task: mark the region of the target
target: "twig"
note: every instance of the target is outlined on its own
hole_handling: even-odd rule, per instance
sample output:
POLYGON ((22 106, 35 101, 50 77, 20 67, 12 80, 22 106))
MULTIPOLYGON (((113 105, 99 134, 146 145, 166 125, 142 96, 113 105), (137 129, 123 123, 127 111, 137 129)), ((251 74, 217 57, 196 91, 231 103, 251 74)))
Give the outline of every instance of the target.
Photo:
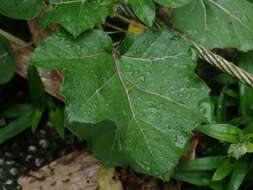
POLYGON ((14 43, 18 45, 25 46, 27 45, 27 43, 20 39, 16 37, 1 29, 0 30, 0 35, 4 36, 5 38, 14 43))
POLYGON ((114 29, 123 33, 128 34, 128 31, 114 25, 109 23, 105 23, 104 25, 114 29))

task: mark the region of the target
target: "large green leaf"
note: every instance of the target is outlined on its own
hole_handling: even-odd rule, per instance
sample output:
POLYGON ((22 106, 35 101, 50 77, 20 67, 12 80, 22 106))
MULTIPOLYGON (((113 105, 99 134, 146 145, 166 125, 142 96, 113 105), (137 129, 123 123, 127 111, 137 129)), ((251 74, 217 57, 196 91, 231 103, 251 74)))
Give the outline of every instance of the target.
POLYGON ((56 3, 55 2, 54 8, 48 10, 45 14, 43 18, 42 22, 44 26, 48 25, 50 23, 57 23, 61 24, 64 28, 75 36, 77 36, 84 31, 92 28, 96 25, 94 24, 102 23, 106 20, 105 19, 109 13, 108 8, 104 5, 103 4, 96 1, 80 1, 67 0, 56 3))
POLYGON ((211 49, 216 48, 228 48, 232 47, 242 51, 247 51, 253 48, 253 37, 252 33, 253 29, 253 4, 245 0, 193 0, 193 2, 186 6, 173 10, 173 15, 174 27, 180 30, 187 35, 192 39, 211 49))
POLYGON ((153 0, 160 4, 165 6, 173 8, 180 7, 192 1, 193 0, 153 0))
POLYGON ((11 47, 8 41, 4 38, 0 36, 0 84, 2 84, 8 82, 14 74, 16 69, 15 60, 13 56, 11 54, 11 47))
POLYGON ((41 0, 0 0, 0 14, 2 14, 8 17, 15 19, 22 19, 26 20, 35 18, 39 14, 43 7, 43 1, 41 0))
POLYGON ((63 68, 65 77, 61 92, 66 98, 66 108, 67 118, 70 122, 95 123, 106 120, 112 120, 116 125, 117 136, 115 142, 119 144, 120 151, 128 157, 128 164, 132 166, 138 171, 144 172, 168 180, 181 155, 186 152, 189 138, 194 127, 204 120, 198 108, 199 101, 208 96, 209 89, 197 76, 193 71, 196 65, 196 56, 193 56, 192 50, 187 43, 175 37, 169 32, 165 30, 147 31, 140 35, 130 35, 121 46, 121 51, 113 50, 111 38, 100 31, 93 30, 85 33, 74 40, 68 35, 63 33, 57 33, 45 39, 35 51, 31 63, 47 69, 58 68, 63 68))

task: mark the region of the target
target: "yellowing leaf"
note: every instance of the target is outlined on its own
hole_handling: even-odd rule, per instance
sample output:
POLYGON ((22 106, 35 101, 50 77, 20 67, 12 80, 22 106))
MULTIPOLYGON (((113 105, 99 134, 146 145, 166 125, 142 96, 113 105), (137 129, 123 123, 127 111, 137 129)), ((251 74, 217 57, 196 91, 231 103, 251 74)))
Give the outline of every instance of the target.
POLYGON ((129 24, 128 29, 129 32, 136 34, 141 34, 144 30, 145 29, 133 24, 129 24))
POLYGON ((115 169, 113 168, 109 169, 105 168, 101 165, 100 167, 99 174, 99 189, 102 190, 123 190, 123 188, 121 182, 114 177, 115 175, 115 169))

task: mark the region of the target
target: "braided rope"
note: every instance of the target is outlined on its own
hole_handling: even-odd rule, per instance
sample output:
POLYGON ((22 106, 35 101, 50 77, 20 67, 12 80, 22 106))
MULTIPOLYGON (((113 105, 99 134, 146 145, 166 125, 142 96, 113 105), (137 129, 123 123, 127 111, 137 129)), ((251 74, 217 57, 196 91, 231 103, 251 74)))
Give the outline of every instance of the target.
MULTIPOLYGON (((204 60, 210 64, 216 67, 222 71, 230 75, 235 78, 236 78, 243 83, 248 85, 253 88, 253 74, 249 73, 243 69, 237 66, 233 63, 214 53, 208 49, 192 40, 191 40, 184 35, 178 32, 173 29, 169 28, 162 22, 158 20, 157 20, 154 25, 157 28, 167 28, 171 31, 176 35, 185 40, 189 42, 198 50, 200 54, 200 58, 204 60)), ((121 4, 120 9, 130 18, 132 18, 136 20, 136 16, 131 16, 134 15, 133 11, 129 8, 121 4)))

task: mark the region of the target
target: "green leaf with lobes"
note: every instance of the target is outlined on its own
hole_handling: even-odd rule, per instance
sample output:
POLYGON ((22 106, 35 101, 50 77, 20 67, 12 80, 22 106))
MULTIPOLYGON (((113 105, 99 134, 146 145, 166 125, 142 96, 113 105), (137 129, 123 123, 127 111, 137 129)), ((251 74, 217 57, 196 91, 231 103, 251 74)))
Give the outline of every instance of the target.
POLYGON ((77 36, 86 30, 93 28, 95 24, 102 23, 104 22, 109 13, 109 11, 107 7, 96 1, 80 1, 64 0, 66 1, 62 1, 55 4, 54 8, 48 10, 45 14, 42 20, 42 24, 44 27, 51 23, 58 23, 62 25, 65 29, 76 37, 77 36))
POLYGON ((43 1, 41 0, 0 0, 0 14, 2 14, 6 16, 14 19, 18 19, 27 20, 32 19, 39 15, 43 7, 43 1))
POLYGON ((147 31, 140 35, 130 35, 121 46, 121 51, 117 52, 113 47, 111 38, 101 31, 93 30, 87 32, 75 39, 65 33, 57 33, 45 39, 35 51, 31 63, 47 69, 62 68, 65 76, 61 91, 66 98, 66 114, 69 122, 90 123, 94 124, 106 120, 112 120, 116 125, 117 136, 112 137, 119 147, 121 152, 129 158, 127 163, 138 171, 150 174, 168 180, 181 155, 186 152, 188 141, 192 131, 197 125, 205 120, 197 105, 201 99, 208 97, 209 89, 197 76, 194 72, 196 64, 196 57, 187 43, 177 38, 165 30, 147 31))
POLYGON ((193 0, 190 4, 173 10, 173 23, 174 27, 190 37, 192 39, 210 49, 217 48, 236 48, 241 51, 247 51, 253 49, 253 37, 252 33, 253 29, 253 4, 246 0, 193 0))

